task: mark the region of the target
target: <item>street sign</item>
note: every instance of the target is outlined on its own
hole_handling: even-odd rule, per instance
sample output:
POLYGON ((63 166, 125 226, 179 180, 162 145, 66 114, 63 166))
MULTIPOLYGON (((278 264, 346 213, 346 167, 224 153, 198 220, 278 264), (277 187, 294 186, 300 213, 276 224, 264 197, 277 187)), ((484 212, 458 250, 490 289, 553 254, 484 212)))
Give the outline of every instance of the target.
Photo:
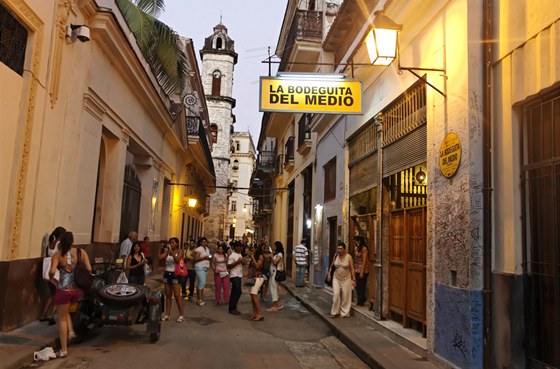
POLYGON ((336 114, 362 114, 362 85, 361 81, 345 79, 335 79, 329 78, 322 79, 319 73, 310 78, 302 76, 287 77, 260 77, 260 97, 259 112, 290 112, 336 114))
POLYGON ((439 161, 441 173, 448 178, 452 177, 457 171, 460 163, 461 157, 461 143, 459 137, 453 131, 445 137, 440 146, 440 150, 439 161))

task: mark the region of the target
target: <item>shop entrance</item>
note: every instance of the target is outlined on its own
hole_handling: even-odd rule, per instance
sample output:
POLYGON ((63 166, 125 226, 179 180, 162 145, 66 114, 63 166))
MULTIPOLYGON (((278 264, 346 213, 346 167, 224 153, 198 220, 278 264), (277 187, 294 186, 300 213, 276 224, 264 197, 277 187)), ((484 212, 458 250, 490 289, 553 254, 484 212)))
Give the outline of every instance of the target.
POLYGON ((389 308, 392 320, 402 321, 403 327, 417 329, 425 334, 426 322, 426 206, 422 207, 396 210, 391 212, 390 223, 389 268, 389 308))

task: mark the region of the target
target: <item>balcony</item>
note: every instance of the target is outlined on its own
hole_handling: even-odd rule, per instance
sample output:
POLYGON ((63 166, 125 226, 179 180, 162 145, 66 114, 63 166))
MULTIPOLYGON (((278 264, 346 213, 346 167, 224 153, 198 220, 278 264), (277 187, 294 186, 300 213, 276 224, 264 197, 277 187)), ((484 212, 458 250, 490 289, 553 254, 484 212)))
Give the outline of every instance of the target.
POLYGON ((289 137, 285 145, 284 156, 284 169, 289 172, 293 170, 294 166, 294 152, 295 140, 294 136, 290 136, 292 137, 289 137))
MULTIPOLYGON (((315 11, 297 10, 291 25, 285 44, 284 51, 281 56, 281 62, 279 66, 279 71, 287 71, 288 62, 295 60, 303 61, 304 60, 316 60, 321 50, 323 26, 323 15, 321 11, 315 11)), ((315 66, 306 66, 311 70, 315 66)), ((308 71, 303 69, 297 71, 308 71)))
POLYGON ((313 114, 303 114, 298 123, 298 153, 303 156, 307 154, 311 149, 312 142, 311 139, 311 135, 310 124, 313 114))
POLYGON ((205 162, 207 167, 212 174, 214 173, 214 167, 209 144, 209 137, 202 121, 198 116, 185 116, 185 122, 188 139, 187 141, 193 152, 200 162, 205 162))
POLYGON ((255 170, 258 174, 263 175, 269 175, 273 172, 274 168, 275 158, 275 151, 260 151, 257 157, 256 166, 255 170))

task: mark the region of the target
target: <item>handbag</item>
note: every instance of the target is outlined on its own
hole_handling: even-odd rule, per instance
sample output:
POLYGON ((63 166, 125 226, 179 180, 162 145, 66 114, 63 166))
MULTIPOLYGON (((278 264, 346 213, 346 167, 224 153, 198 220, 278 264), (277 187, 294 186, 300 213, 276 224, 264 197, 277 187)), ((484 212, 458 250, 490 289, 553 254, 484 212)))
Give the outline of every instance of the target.
POLYGON ((77 250, 78 260, 73 272, 74 276, 74 282, 77 287, 83 290, 89 290, 91 287, 93 282, 93 278, 87 269, 85 263, 83 263, 81 256, 81 250, 79 247, 77 250))
MULTIPOLYGON (((43 260, 42 274, 42 278, 47 281, 51 281, 49 273, 51 268, 52 261, 52 257, 44 257, 43 260)), ((53 278, 58 281, 60 278, 60 273, 58 269, 56 269, 55 274, 53 278)))
POLYGON ((335 256, 331 265, 330 264, 329 272, 326 277, 325 280, 325 285, 330 286, 332 286, 332 283, 334 278, 335 268, 333 268, 335 260, 336 260, 337 256, 335 256), (329 281, 329 277, 330 275, 330 279, 329 281))
POLYGON ((281 282, 286 280, 285 263, 283 255, 282 258, 282 270, 281 270, 278 268, 277 267, 275 278, 276 281, 281 282))
POLYGON ((256 282, 256 278, 247 278, 245 285, 248 286, 254 286, 256 282))
POLYGON ((186 265, 183 258, 181 258, 179 262, 175 266, 175 275, 178 276, 184 277, 188 275, 188 271, 187 270, 186 265))
MULTIPOLYGON (((152 270, 149 264, 147 263, 146 262, 143 266, 144 273, 147 277, 152 271, 152 270)), ((145 257, 143 253, 141 253, 142 257, 143 260, 145 257)))

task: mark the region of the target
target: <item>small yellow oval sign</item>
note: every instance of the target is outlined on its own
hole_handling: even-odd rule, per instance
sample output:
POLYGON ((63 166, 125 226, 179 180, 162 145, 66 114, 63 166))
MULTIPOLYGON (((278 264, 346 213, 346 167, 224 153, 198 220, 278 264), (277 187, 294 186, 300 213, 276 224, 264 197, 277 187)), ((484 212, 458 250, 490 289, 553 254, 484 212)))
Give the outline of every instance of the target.
POLYGON ((461 157, 461 143, 459 137, 455 133, 451 132, 445 137, 440 146, 440 150, 439 161, 441 173, 446 177, 450 178, 456 173, 460 163, 461 157))

